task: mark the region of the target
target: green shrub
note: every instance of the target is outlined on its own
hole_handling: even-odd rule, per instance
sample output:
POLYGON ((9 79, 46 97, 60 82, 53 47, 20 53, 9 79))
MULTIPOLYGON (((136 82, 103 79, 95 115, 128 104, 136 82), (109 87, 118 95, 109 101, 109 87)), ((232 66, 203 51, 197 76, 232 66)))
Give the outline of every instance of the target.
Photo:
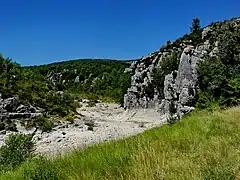
POLYGON ((74 123, 74 117, 70 115, 71 116, 68 116, 65 120, 71 123, 74 123))
POLYGON ((36 126, 41 130, 44 132, 48 132, 52 130, 54 124, 53 123, 50 119, 42 116, 37 117, 34 121, 35 125, 36 126))
POLYGON ((54 115, 58 115, 62 117, 66 116, 68 114, 68 110, 64 107, 60 105, 55 105, 51 108, 49 108, 49 110, 50 114, 54 115))
POLYGON ((16 167, 26 160, 27 158, 31 157, 31 154, 33 150, 34 144, 32 141, 32 137, 31 135, 17 134, 10 134, 8 138, 5 143, 5 145, 0 148, 0 171, 7 171, 12 169, 16 167))
POLYGON ((240 27, 231 22, 225 22, 225 24, 220 25, 222 26, 215 27, 215 31, 217 31, 218 35, 214 41, 218 40, 219 44, 219 48, 218 57, 205 57, 204 61, 200 62, 198 69, 199 78, 199 84, 200 90, 198 94, 198 107, 205 108, 212 104, 218 104, 222 106, 229 106, 238 105, 240 102, 240 55, 240 46, 239 42, 240 36, 240 27))

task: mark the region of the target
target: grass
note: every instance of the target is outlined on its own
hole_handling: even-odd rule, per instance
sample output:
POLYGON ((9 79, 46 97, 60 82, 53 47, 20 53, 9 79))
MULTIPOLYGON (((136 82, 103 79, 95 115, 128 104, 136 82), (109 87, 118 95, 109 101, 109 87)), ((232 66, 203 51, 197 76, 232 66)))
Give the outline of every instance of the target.
POLYGON ((58 179, 63 180, 67 179, 72 180, 113 180, 117 179, 122 180, 161 180, 159 179, 170 180, 201 180, 220 179, 225 180, 236 179, 240 179, 240 107, 235 107, 227 110, 210 112, 207 111, 195 112, 183 118, 181 122, 171 125, 167 125, 147 131, 142 134, 122 140, 103 143, 91 146, 85 150, 81 150, 75 151, 70 154, 52 159, 39 158, 31 159, 23 164, 16 170, 0 175, 0 180, 13 180, 30 179, 35 180, 39 179, 54 180, 58 179))

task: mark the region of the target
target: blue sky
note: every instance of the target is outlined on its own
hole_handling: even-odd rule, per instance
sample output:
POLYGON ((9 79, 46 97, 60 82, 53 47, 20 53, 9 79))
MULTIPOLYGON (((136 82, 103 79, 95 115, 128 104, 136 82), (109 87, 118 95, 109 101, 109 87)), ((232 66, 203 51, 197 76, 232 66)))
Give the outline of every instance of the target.
POLYGON ((233 17, 240 16, 240 0, 205 0, 197 1, 187 0, 183 1, 177 0, 110 0, 28 0, 1 0, 0 23, 1 23, 0 32, 0 51, 4 57, 10 57, 22 65, 27 65, 42 64, 65 60, 81 58, 100 58, 123 59, 131 59, 140 57, 156 50, 168 40, 173 40, 189 31, 189 27, 191 24, 192 18, 196 16, 200 18, 202 27, 214 21, 229 19, 233 17))

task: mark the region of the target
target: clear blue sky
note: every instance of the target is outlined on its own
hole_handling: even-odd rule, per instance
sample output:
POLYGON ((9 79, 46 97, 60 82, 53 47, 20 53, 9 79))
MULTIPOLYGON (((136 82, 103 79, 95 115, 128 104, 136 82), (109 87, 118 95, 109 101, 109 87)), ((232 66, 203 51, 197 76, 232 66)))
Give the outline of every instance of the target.
POLYGON ((81 58, 100 58, 127 59, 138 58, 156 50, 168 40, 173 40, 189 31, 189 27, 194 16, 200 17, 202 26, 204 26, 214 21, 229 19, 235 16, 240 16, 240 0, 203 0, 199 1, 187 0, 184 1, 178 0, 83 0, 2 0, 0 14, 0 52, 6 57, 10 57, 22 65, 42 64, 65 60, 81 58))

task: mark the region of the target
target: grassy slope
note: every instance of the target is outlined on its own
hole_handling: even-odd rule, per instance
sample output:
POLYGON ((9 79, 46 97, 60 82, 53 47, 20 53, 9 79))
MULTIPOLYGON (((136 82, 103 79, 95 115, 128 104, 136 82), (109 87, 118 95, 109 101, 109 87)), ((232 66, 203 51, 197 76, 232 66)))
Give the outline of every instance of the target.
POLYGON ((240 164, 240 106, 223 111, 216 111, 212 113, 205 111, 193 113, 185 118, 179 123, 172 125, 166 125, 162 127, 147 131, 140 135, 122 140, 95 145, 83 151, 77 151, 67 156, 58 158, 53 160, 31 160, 23 165, 15 171, 0 176, 0 179, 6 180, 13 179, 24 179, 24 175, 30 179, 70 179, 74 180, 79 179, 125 179, 129 180, 168 179, 172 180, 177 179, 221 179, 225 180, 230 179, 235 179, 237 170, 239 172, 240 164))

